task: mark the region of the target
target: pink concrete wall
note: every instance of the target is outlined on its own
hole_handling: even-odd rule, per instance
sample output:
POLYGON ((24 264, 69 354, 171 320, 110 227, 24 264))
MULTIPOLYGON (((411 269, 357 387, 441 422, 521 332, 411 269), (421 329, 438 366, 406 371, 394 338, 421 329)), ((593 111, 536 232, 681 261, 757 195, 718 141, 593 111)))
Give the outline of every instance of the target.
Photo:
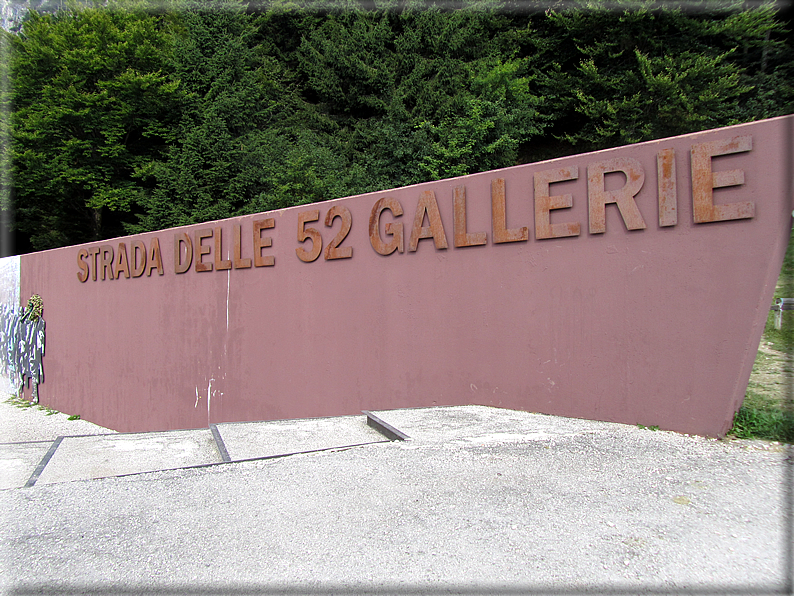
POLYGON ((634 424, 716 436, 724 433, 742 401, 789 236, 792 196, 790 179, 792 116, 756 123, 268 213, 22 256, 21 301, 38 292, 44 299, 47 336, 41 403, 121 431, 191 428, 219 422, 355 414, 361 410, 440 405, 479 404, 634 424), (234 225, 241 225, 241 258, 253 258, 253 221, 274 218, 274 227, 260 231, 273 244, 258 251, 276 260, 273 266, 215 270, 215 237, 202 240, 211 272, 190 271, 175 274, 174 237, 180 232, 222 228, 221 260, 233 259, 234 225), (160 241, 164 273, 80 282, 79 250, 124 243, 129 254, 133 240, 142 240, 149 251, 154 237, 160 241), (349 208, 353 226, 341 246, 352 248, 352 258, 303 262, 297 257, 298 231, 298 215, 318 208, 321 220, 304 225, 320 230, 325 248, 341 226, 340 217, 326 228, 325 216, 334 205, 349 208), (606 173, 604 190, 642 187, 633 199, 641 219, 622 198, 629 227, 647 227, 629 231, 616 203, 605 206, 605 233, 589 233, 599 215, 588 216, 588 166, 592 199, 598 200, 598 164, 614 158, 632 158, 618 163, 627 173, 606 173), (699 161, 700 196, 716 182, 712 200, 724 210, 700 209, 700 218, 737 217, 741 218, 693 224, 692 145, 743 137, 735 147, 752 149, 699 161), (538 240, 535 173, 551 171, 571 178, 576 166, 578 178, 550 184, 550 195, 572 195, 572 208, 550 210, 552 232, 579 235, 538 240), (369 224, 375 202, 385 197, 398 200, 405 212, 400 218, 383 210, 379 230, 387 243, 386 223, 403 223, 405 251, 379 255, 370 241, 369 224), (426 190, 434 192, 448 248, 436 248, 434 238, 419 239, 415 253, 408 250, 418 200, 426 190), (505 180, 507 229, 528 227, 528 241, 493 243, 492 182, 505 180), (453 195, 458 187, 465 187, 468 233, 486 232, 486 244, 455 248, 453 195), (674 149, 674 177, 668 163, 660 179, 658 152, 674 149), (703 174, 703 166, 719 172, 741 169, 741 174, 703 174), (670 202, 672 179, 678 204, 670 202))

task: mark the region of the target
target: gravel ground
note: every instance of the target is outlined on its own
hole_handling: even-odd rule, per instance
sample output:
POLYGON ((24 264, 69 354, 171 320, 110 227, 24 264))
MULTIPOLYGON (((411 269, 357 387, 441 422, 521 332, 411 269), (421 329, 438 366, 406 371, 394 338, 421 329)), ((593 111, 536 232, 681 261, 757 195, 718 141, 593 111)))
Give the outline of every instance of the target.
MULTIPOLYGON (((387 421, 402 424, 411 440, 275 459, 0 491, 0 504, 5 516, 0 532, 0 594, 274 594, 422 594, 426 593, 539 594, 617 593, 624 594, 777 594, 791 592, 791 473, 783 446, 757 441, 719 441, 627 426, 487 409, 514 422, 516 428, 446 425, 481 411, 463 408, 395 412, 387 421)), ((13 414, 46 418, 44 411, 34 410, 13 414)))
POLYGON ((16 404, 21 403, 8 394, 0 394, 0 442, 7 443, 54 440, 59 436, 67 436, 97 434, 102 434, 116 432, 83 420, 68 420, 68 414, 53 411, 41 406, 20 407, 16 404))

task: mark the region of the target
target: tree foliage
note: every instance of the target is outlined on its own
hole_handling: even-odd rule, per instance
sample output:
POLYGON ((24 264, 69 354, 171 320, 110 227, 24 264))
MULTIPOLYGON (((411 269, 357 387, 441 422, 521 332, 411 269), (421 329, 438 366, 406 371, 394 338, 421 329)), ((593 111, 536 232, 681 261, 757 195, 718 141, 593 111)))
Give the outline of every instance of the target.
POLYGON ((503 0, 472 0, 456 10, 430 3, 379 1, 365 10, 353 0, 342 0, 319 9, 317 3, 276 0, 250 7, 238 0, 179 0, 148 12, 133 4, 71 8, 52 14, 31 13, 19 32, 8 34, 13 82, 12 167, 17 227, 37 249, 266 210, 493 169, 577 152, 636 142, 791 113, 793 106, 791 33, 772 4, 745 10, 739 2, 704 0, 698 13, 640 0, 620 0, 608 9, 592 0, 541 10, 516 10, 503 0))
POLYGON ((17 228, 28 236, 34 248, 47 248, 102 238, 122 232, 121 223, 148 190, 135 177, 165 147, 167 133, 180 102, 179 86, 163 73, 167 33, 165 20, 136 9, 73 8, 52 15, 31 12, 20 33, 11 37, 14 112, 12 116, 12 155, 17 228))
MULTIPOLYGON (((570 10, 550 14, 544 25, 547 33, 541 48, 548 57, 543 85, 554 97, 559 106, 557 113, 570 114, 571 118, 560 128, 561 137, 575 145, 581 144, 590 149, 629 143, 733 124, 741 121, 741 101, 753 88, 741 65, 735 60, 736 44, 725 41, 742 29, 734 17, 723 18, 716 24, 704 17, 713 15, 691 16, 676 10, 650 10, 644 7, 619 12, 600 9, 594 3, 588 11, 570 10), (723 42, 715 44, 715 34, 723 42)), ((756 11, 754 17, 763 17, 763 11, 756 11)))
POLYGON ((262 168, 257 139, 259 130, 266 128, 269 120, 277 110, 270 83, 263 73, 251 42, 253 31, 249 19, 237 2, 183 4, 178 17, 178 26, 171 38, 169 70, 171 80, 180 87, 182 95, 178 122, 168 134, 169 148, 163 159, 153 165, 147 173, 156 183, 155 189, 144 202, 145 210, 141 220, 145 228, 175 226, 227 217, 251 200, 262 180, 251 173, 262 168))

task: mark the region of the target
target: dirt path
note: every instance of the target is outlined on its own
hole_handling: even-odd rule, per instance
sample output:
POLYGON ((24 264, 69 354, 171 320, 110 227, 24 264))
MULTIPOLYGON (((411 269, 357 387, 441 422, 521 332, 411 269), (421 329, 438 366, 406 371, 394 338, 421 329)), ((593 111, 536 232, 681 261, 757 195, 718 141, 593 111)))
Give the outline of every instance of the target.
POLYGON ((790 357, 787 362, 786 354, 772 348, 768 342, 762 340, 748 385, 748 394, 752 392, 758 396, 781 403, 790 397, 792 378, 792 362, 790 357))

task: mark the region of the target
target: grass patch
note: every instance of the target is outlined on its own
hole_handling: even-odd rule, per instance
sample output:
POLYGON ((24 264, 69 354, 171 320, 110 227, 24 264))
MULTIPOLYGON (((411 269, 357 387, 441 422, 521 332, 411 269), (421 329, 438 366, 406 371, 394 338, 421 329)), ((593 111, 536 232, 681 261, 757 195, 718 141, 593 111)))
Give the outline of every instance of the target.
MULTIPOLYGON (((760 374, 761 382, 753 381, 749 383, 744 402, 734 417, 733 425, 728 434, 743 439, 758 439, 794 443, 794 405, 791 394, 794 345, 794 311, 783 311, 781 330, 774 328, 775 313, 770 311, 762 338, 762 346, 774 350, 777 354, 759 351, 753 371, 760 374)), ((779 280, 774 294, 775 298, 794 298, 794 230, 792 232, 779 280)))
POLYGON ((21 397, 12 395, 4 402, 16 407, 24 409, 34 407, 41 411, 44 411, 47 416, 58 414, 59 411, 44 405, 38 405, 21 397))
POLYGON ((737 438, 746 439, 761 439, 785 442, 794 442, 794 413, 783 404, 776 400, 769 398, 750 389, 747 393, 743 404, 735 416, 733 426, 729 433, 737 438))
POLYGON ((4 402, 19 408, 30 408, 36 405, 29 401, 24 399, 17 396, 12 395, 4 402))
POLYGON ((781 330, 776 329, 774 323, 775 313, 770 311, 762 338, 762 342, 766 342, 772 349, 786 353, 788 348, 791 344, 791 330, 794 329, 794 311, 782 311, 782 321, 781 330))

